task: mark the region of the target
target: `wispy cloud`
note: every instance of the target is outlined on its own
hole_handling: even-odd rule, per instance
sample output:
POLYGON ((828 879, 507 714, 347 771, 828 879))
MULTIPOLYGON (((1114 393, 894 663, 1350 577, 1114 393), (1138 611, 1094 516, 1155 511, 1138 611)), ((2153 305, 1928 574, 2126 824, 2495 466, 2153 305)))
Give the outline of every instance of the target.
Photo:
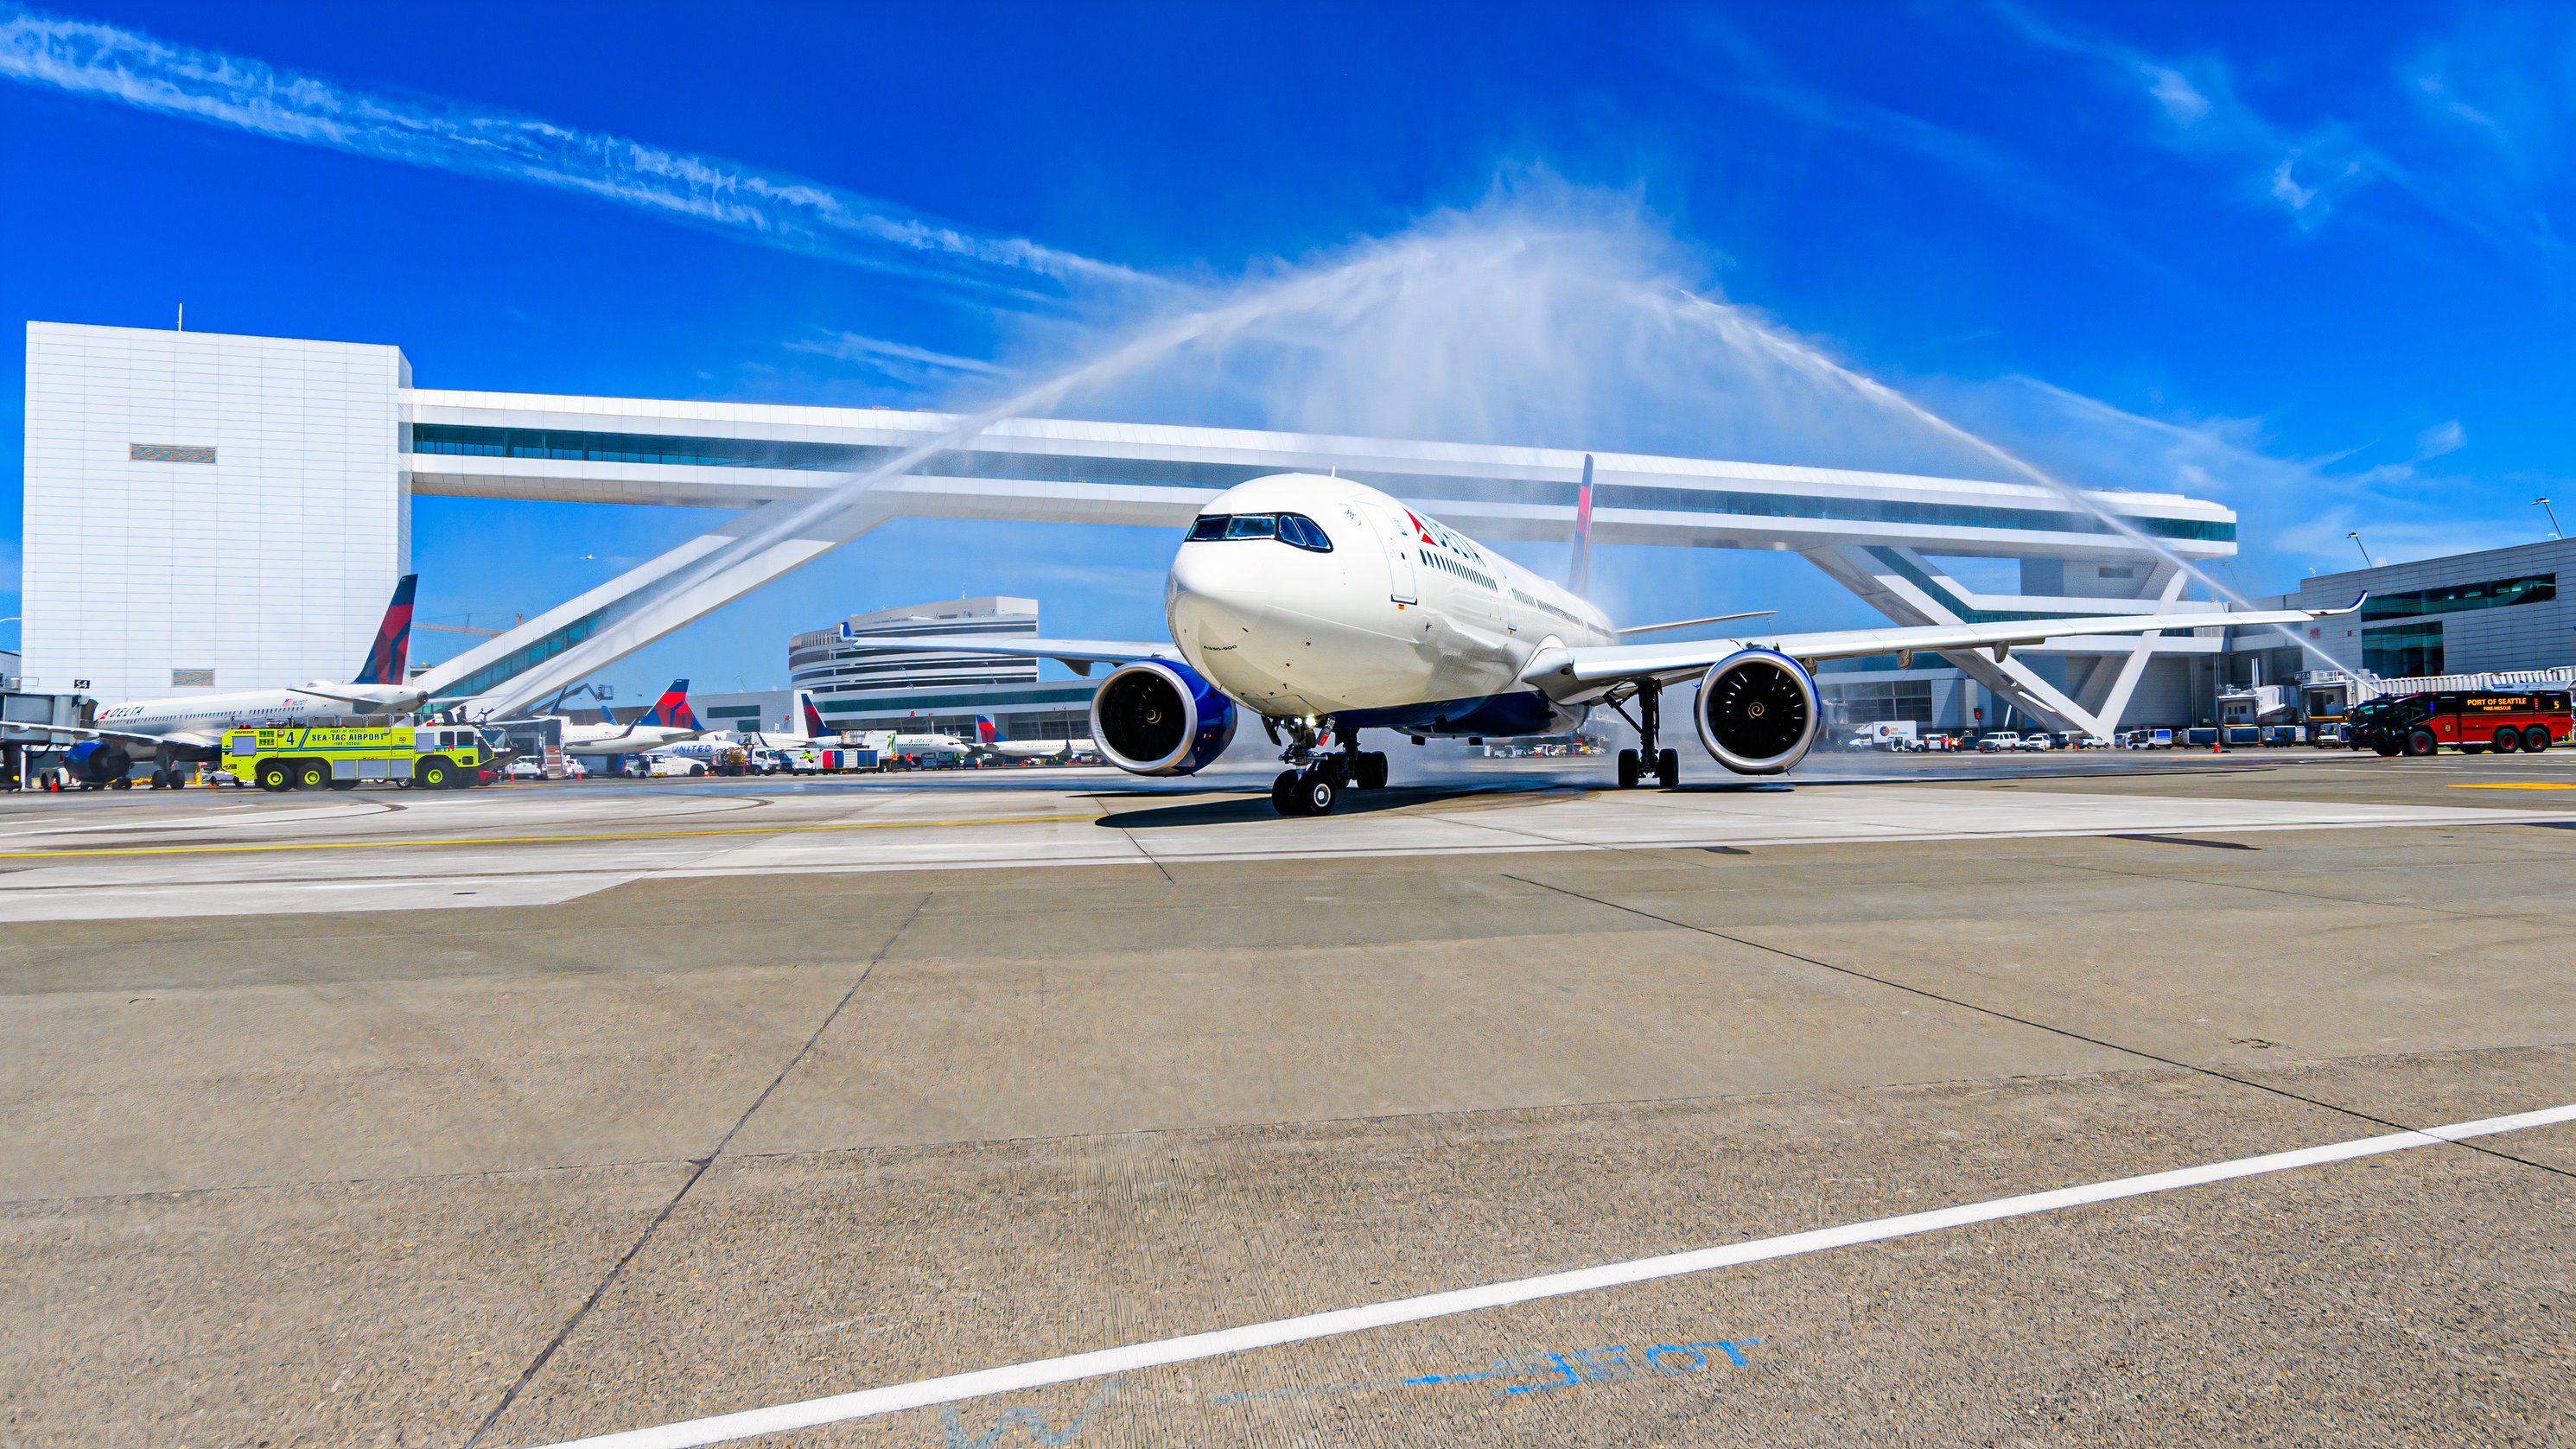
POLYGON ((2044 176, 2016 156, 1989 141, 1875 102, 1820 89, 1793 78, 1784 66, 1727 21, 1702 12, 1692 17, 1689 30, 1699 47, 1667 54, 1666 65, 1680 78, 1731 99, 1764 108, 1810 129, 1842 135, 1908 158, 1934 163, 1962 176, 1999 201, 2134 262, 2164 270, 2164 264, 2139 251, 2101 216, 2097 206, 2044 176), (1727 62, 1727 73, 1715 73, 1703 60, 1712 53, 1727 62))
POLYGON ((2466 446, 2465 432, 2455 420, 2424 430, 2410 458, 2367 464, 2368 447, 2312 457, 2279 453, 2261 419, 2150 416, 2025 376, 1987 385, 1955 384, 1948 405, 2086 485, 2187 493, 2238 509, 2251 555, 2238 566, 2251 586, 2276 569, 2283 588, 2307 565, 2330 567, 2353 561, 2348 532, 2358 529, 2381 562, 2401 561, 2532 541, 2543 532, 2520 487, 2497 488, 2496 480, 2431 472, 2421 465, 2466 446))
POLYGON ((907 383, 923 381, 941 375, 1001 376, 1004 370, 989 362, 844 331, 830 337, 787 342, 787 350, 858 363, 907 383))
POLYGON ((2461 423, 2455 418, 2426 429, 2418 437, 2415 461, 2422 462, 2457 451, 2466 445, 2465 431, 2461 423))
POLYGON ((1990 10, 2023 42, 2085 59, 2142 98, 2155 118, 2152 136, 2167 149, 2234 170, 2244 191, 2278 206, 2303 228, 2319 224, 2343 196, 2378 178, 2413 187, 2404 169, 2340 124, 2327 120, 2303 127, 2278 122, 2242 98, 2229 65, 2213 56, 2170 60, 2106 36, 2049 21, 2012 0, 1990 0, 1990 10))
POLYGON ((1075 286, 1161 286, 1143 273, 1020 238, 985 235, 837 187, 518 115, 477 111, 439 99, 357 91, 251 59, 176 45, 112 26, 0 5, 0 77, 271 138, 456 173, 500 178, 585 194, 680 221, 716 228, 774 247, 963 286, 1021 292, 1035 299, 1075 286))

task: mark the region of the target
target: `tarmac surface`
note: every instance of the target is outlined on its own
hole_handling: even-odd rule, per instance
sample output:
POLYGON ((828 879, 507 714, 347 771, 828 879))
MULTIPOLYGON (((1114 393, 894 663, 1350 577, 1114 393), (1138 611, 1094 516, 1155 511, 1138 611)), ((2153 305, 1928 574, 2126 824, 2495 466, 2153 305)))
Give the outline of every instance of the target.
POLYGON ((711 1414, 795 1445, 2568 1443, 2576 1434, 2576 1111, 2449 1142, 2417 1131, 2576 1104, 2576 753, 2407 761, 2319 752, 2242 754, 1820 761, 1786 786, 1607 792, 1598 761, 1447 768, 1321 821, 1275 818, 1253 773, 1162 783, 1052 769, 912 779, 535 784, 473 791, 0 797, 0 1324, 0 1444, 531 1445, 680 1424, 650 1443, 714 1443, 711 1414), (1246 1327, 1206 1353, 1163 1340, 1246 1327), (968 1386, 898 1387, 1034 1363, 968 1386), (1474 1303, 1402 1300, 1492 1284, 1474 1303))

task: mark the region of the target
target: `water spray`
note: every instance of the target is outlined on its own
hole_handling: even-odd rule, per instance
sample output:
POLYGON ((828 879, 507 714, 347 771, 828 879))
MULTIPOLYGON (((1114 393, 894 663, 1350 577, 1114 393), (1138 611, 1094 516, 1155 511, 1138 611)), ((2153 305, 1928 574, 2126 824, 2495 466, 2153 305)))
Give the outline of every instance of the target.
MULTIPOLYGON (((1997 444, 1938 415, 1897 390, 1833 361, 1818 351, 1745 316, 1741 310, 1674 287, 1671 301, 1678 301, 1683 316, 1691 317, 1739 345, 1748 343, 1811 374, 1837 382, 1875 404, 1894 411, 1952 441, 1964 445, 2045 488, 2100 520, 2106 527, 2174 567, 2230 603, 2252 612, 2253 602, 2105 505, 2090 493, 2060 479, 1997 444)), ((2334 671, 2350 673, 2339 661, 2285 625, 2268 626, 2334 671)))

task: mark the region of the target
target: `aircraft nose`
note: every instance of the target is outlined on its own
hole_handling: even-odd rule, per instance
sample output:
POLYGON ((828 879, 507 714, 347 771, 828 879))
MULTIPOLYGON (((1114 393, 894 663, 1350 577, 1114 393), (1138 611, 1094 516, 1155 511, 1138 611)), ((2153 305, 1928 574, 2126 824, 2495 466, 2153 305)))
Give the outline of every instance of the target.
POLYGON ((1194 638, 1229 644, 1256 621, 1261 612, 1256 563, 1246 545, 1186 544, 1177 553, 1167 579, 1167 612, 1176 640, 1194 638))

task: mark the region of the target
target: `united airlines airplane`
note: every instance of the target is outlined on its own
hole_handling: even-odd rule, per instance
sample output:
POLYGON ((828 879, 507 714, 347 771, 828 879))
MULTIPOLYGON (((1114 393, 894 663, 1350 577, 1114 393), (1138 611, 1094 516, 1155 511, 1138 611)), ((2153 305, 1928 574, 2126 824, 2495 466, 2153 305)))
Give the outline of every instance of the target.
POLYGON ((187 777, 176 765, 217 759, 222 732, 234 725, 294 724, 318 719, 405 714, 422 706, 427 694, 404 681, 417 575, 401 576, 357 677, 347 685, 319 682, 276 690, 188 694, 114 704, 97 711, 89 727, 22 726, 12 734, 51 743, 67 737, 75 741, 65 753, 65 764, 84 786, 123 785, 139 754, 154 759, 151 788, 179 787, 187 777))
POLYGON ((1697 678, 1693 732, 1715 762, 1738 775, 1772 775, 1795 767, 1815 743, 1822 715, 1812 670, 1820 660, 1890 653, 1992 651, 2066 636, 2308 622, 2325 615, 2299 610, 2062 617, 1994 623, 1744 635, 1662 643, 1625 642, 1639 635, 1758 616, 1736 615, 1621 630, 1581 595, 1588 566, 1592 488, 1588 458, 1578 499, 1575 562, 1570 588, 1543 579, 1392 496, 1353 481, 1293 473, 1253 479, 1221 493, 1196 519, 1170 566, 1164 597, 1171 644, 1074 640, 995 641, 988 636, 909 637, 888 647, 1058 659, 1085 675, 1093 664, 1114 665, 1092 702, 1092 735, 1111 764, 1142 775, 1191 774, 1216 760, 1248 711, 1283 750, 1272 798, 1282 815, 1328 814, 1342 791, 1383 787, 1387 757, 1361 748, 1362 731, 1381 728, 1412 737, 1503 737, 1570 732, 1598 705, 1618 711, 1637 731, 1642 746, 1618 756, 1618 784, 1680 783, 1679 752, 1661 746, 1661 692, 1697 678))

